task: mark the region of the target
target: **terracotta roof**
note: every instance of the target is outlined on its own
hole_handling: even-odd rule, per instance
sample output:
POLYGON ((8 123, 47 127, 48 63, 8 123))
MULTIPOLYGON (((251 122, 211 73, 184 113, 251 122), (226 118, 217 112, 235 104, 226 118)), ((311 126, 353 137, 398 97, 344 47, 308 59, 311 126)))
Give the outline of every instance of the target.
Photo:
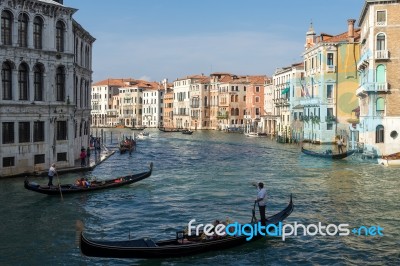
MULTIPOLYGON (((335 36, 327 35, 326 34, 322 41, 324 43, 334 43, 348 41, 348 33, 347 31, 345 32, 335 36), (332 37, 327 37, 330 36, 332 37)), ((354 32, 354 38, 355 40, 359 40, 360 36, 361 29, 355 29, 354 32)), ((322 37, 322 34, 321 35, 322 37)))
POLYGON ((135 79, 129 78, 111 78, 97 82, 91 85, 94 86, 116 86, 123 87, 127 86, 126 83, 129 82, 135 81, 135 79))

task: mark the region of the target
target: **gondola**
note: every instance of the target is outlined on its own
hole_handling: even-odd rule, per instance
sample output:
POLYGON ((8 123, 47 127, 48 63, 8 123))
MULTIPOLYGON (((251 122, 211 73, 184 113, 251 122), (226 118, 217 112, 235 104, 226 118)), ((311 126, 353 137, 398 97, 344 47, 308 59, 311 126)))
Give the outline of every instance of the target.
POLYGON ((342 159, 347 157, 355 153, 355 150, 350 150, 346 152, 337 154, 334 154, 330 152, 320 153, 305 149, 302 147, 301 151, 305 154, 316 157, 318 157, 330 159, 342 159))
POLYGON ((182 134, 190 135, 193 134, 193 131, 186 129, 182 131, 182 134))
POLYGON ((140 131, 146 129, 146 127, 144 126, 140 127, 133 127, 129 128, 132 130, 136 130, 140 131))
MULTIPOLYGON (((217 239, 209 240, 201 240, 197 237, 192 236, 193 238, 189 237, 181 232, 177 232, 175 239, 160 241, 156 242, 149 238, 144 238, 135 240, 115 241, 89 240, 82 232, 80 238, 80 248, 82 253, 87 256, 102 257, 125 258, 162 258, 187 256, 211 251, 220 250, 234 247, 262 238, 259 234, 255 236, 249 241, 246 240, 247 236, 229 236, 217 239)), ((277 225, 285 219, 292 213, 294 206, 290 196, 290 201, 287 207, 283 210, 267 219, 267 224, 273 224, 277 225)), ((255 205, 254 203, 252 224, 254 222, 255 214, 255 205)))
POLYGON ((74 184, 62 184, 59 186, 42 186, 34 182, 30 182, 27 180, 24 181, 24 187, 29 190, 40 193, 50 195, 60 195, 60 188, 61 190, 61 195, 68 194, 86 192, 99 190, 104 189, 119 187, 137 182, 151 176, 152 173, 153 163, 150 163, 149 170, 145 172, 140 173, 111 179, 102 181, 92 181, 88 187, 82 186, 78 186, 74 184))
POLYGON ((184 129, 174 128, 169 128, 161 127, 158 129, 162 132, 182 132, 183 130, 184 129))

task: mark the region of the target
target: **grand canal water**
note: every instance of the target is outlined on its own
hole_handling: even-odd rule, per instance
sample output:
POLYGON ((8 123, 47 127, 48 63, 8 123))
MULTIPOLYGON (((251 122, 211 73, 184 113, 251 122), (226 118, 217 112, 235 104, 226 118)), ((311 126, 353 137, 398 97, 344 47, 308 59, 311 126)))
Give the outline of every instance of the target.
MULTIPOLYGON (((189 265, 284 265, 340 265, 344 264, 399 265, 400 261, 400 187, 399 168, 386 168, 353 158, 333 162, 301 155, 298 146, 280 144, 265 138, 247 138, 242 135, 217 132, 196 132, 190 136, 177 133, 163 133, 153 130, 149 139, 139 141, 137 151, 130 156, 117 153, 85 176, 103 178, 146 170, 149 163, 154 161, 154 171, 150 178, 129 186, 111 190, 78 195, 64 196, 64 200, 27 191, 23 187, 23 178, 0 179, 0 265, 189 265), (244 223, 249 221, 256 191, 250 184, 255 181, 262 181, 266 184, 268 195, 267 214, 272 214, 285 207, 292 192, 295 208, 286 223, 316 224, 347 223, 354 227, 378 225, 384 228, 384 236, 303 236, 291 237, 284 242, 279 238, 268 238, 239 247, 223 251, 217 251, 191 257, 163 260, 150 260, 91 258, 81 255, 76 238, 78 225, 82 222, 89 237, 99 239, 123 239, 147 236, 162 239, 174 237, 176 230, 181 229, 192 219, 204 223, 227 218, 244 223)), ((60 177, 61 182, 73 181, 80 174, 68 174, 60 177)), ((114 131, 114 144, 119 134, 132 134, 130 131, 114 131)), ((45 177, 31 179, 40 183, 47 183, 45 177)))

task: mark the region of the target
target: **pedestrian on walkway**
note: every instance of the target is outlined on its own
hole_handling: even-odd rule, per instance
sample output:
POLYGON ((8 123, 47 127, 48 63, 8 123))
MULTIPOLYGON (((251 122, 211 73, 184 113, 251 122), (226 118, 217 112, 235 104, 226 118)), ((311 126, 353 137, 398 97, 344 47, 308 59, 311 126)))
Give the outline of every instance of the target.
POLYGON ((86 165, 86 154, 85 147, 84 149, 82 146, 80 155, 81 163, 81 167, 87 166, 86 165))

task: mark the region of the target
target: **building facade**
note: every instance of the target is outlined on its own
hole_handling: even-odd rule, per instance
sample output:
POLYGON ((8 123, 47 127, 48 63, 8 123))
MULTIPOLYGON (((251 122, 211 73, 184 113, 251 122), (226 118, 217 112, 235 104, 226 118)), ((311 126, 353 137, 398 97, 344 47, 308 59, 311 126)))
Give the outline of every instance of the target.
POLYGON ((369 152, 379 155, 387 155, 400 151, 400 139, 398 135, 400 120, 400 82, 399 78, 400 60, 399 39, 400 41, 400 1, 389 1, 367 0, 364 5, 360 16, 359 25, 361 29, 361 58, 357 64, 360 77, 360 83, 357 92, 360 106, 359 123, 356 128, 359 133, 359 141, 362 147, 369 152))
POLYGON ((0 90, 0 158, 1 162, 0 176, 10 176, 45 171, 53 163, 57 163, 58 168, 74 166, 82 146, 86 147, 89 143, 90 106, 89 91, 91 86, 92 64, 92 46, 95 39, 75 21, 72 17, 77 10, 63 5, 63 1, 21 0, 0 2, 1 21, 0 42, 0 59, 2 66, 0 90))

